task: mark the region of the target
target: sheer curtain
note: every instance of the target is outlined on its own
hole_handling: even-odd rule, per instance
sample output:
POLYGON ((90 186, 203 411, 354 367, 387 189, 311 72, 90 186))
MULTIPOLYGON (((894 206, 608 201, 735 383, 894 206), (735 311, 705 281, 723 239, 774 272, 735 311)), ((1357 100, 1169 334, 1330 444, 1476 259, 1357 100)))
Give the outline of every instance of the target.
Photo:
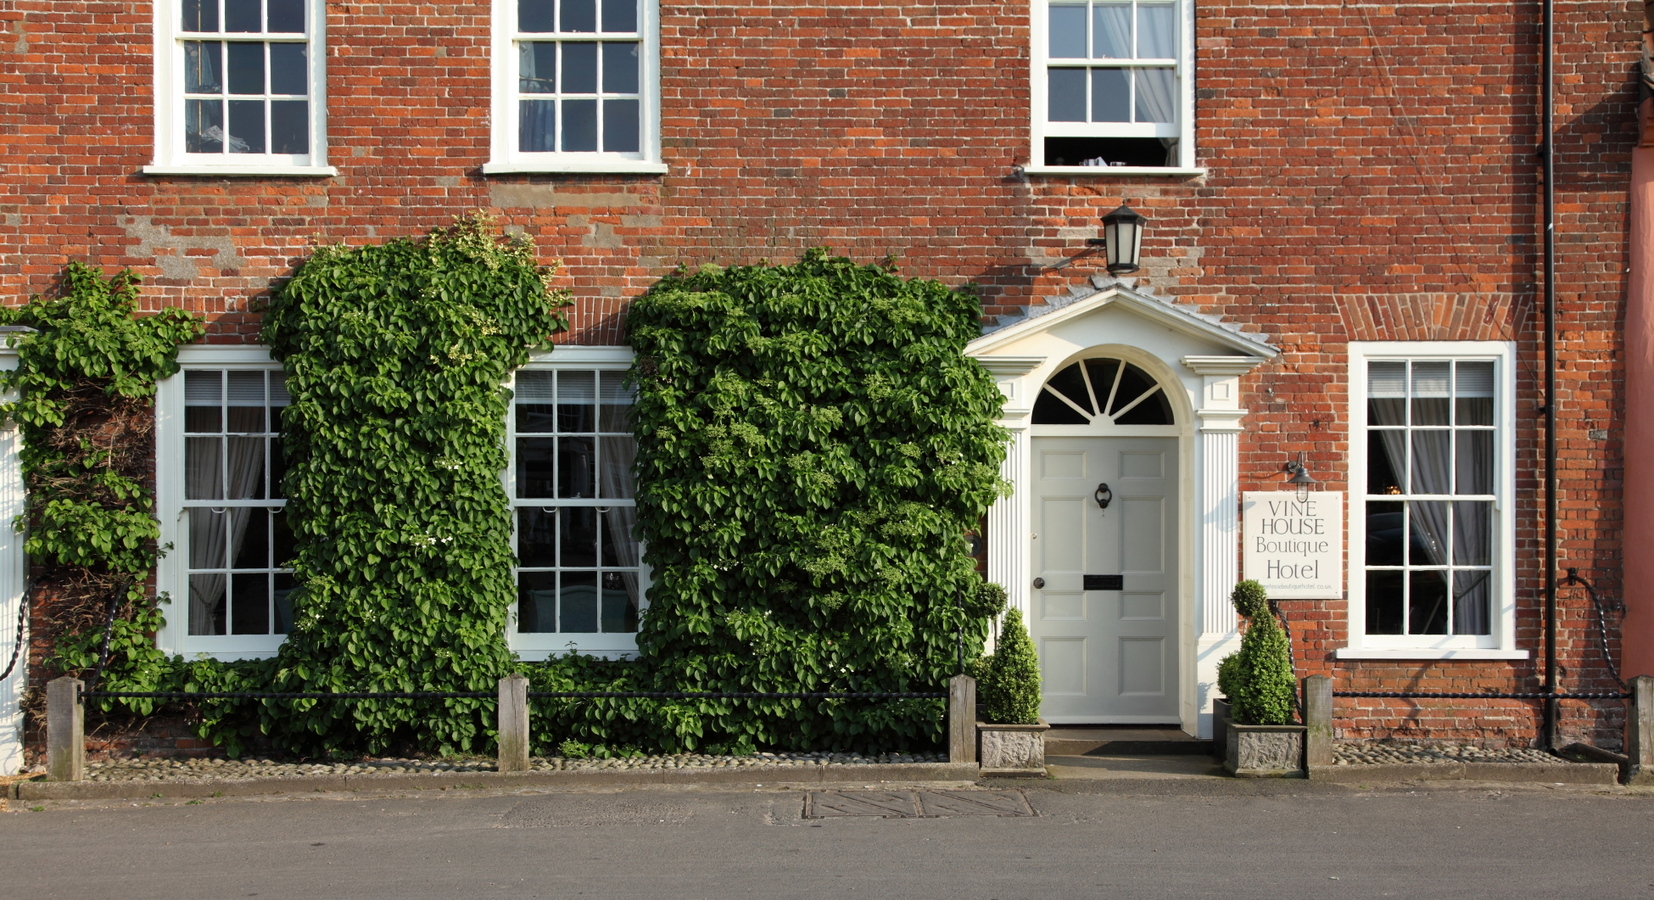
MULTIPOLYGON (((638 568, 640 564, 639 546, 634 536, 637 518, 635 505, 609 506, 603 517, 605 544, 613 550, 615 564, 622 568, 617 573, 622 579, 630 606, 635 610, 640 608, 638 568)), ((629 435, 611 434, 600 436, 599 463, 600 497, 631 500, 634 496, 633 471, 636 452, 635 440, 629 435)), ((624 388, 621 373, 603 372, 600 377, 598 430, 605 432, 630 431, 631 393, 624 388)), ((605 609, 604 622, 611 621, 605 609)))

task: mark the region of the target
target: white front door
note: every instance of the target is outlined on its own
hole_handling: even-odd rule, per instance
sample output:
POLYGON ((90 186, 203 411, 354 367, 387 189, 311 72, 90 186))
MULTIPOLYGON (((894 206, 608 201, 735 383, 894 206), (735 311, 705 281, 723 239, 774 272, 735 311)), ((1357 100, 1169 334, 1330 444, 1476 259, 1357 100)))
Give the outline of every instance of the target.
POLYGON ((1177 475, 1178 443, 1175 437, 1034 437, 1033 446, 1033 587, 1030 631, 1039 653, 1043 682, 1041 715, 1052 723, 1174 723, 1178 721, 1177 475), (1112 494, 1106 509, 1099 508, 1098 493, 1112 494))

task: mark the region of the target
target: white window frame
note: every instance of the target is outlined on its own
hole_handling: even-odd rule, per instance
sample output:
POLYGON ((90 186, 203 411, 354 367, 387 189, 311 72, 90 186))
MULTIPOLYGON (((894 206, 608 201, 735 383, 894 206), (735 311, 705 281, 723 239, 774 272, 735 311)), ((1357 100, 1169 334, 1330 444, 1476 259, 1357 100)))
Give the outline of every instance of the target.
POLYGON ((483 174, 542 173, 665 174, 668 168, 661 160, 660 143, 659 0, 640 0, 639 38, 640 42, 640 148, 638 153, 593 152, 587 153, 523 152, 518 149, 518 127, 519 121, 517 0, 492 0, 491 51, 491 159, 482 168, 483 174))
POLYGON ((325 177, 338 174, 336 168, 326 165, 326 0, 305 0, 308 54, 310 153, 302 155, 269 154, 202 154, 186 152, 184 129, 185 52, 183 48, 181 0, 157 0, 153 5, 154 23, 154 162, 141 170, 146 175, 164 175, 325 177))
POLYGON ((1097 176, 1190 176, 1204 174, 1206 170, 1196 166, 1194 115, 1194 0, 1175 0, 1179 29, 1177 67, 1177 120, 1174 126, 1178 144, 1178 162, 1171 166, 1114 166, 1048 165, 1045 159, 1045 138, 1061 136, 1124 137, 1169 136, 1150 133, 1154 127, 1131 123, 1062 123, 1060 127, 1048 122, 1049 14, 1050 0, 1032 0, 1030 10, 1031 51, 1030 55, 1031 137, 1029 163, 1019 168, 1026 175, 1097 176), (1052 134, 1059 129, 1076 134, 1052 134))
MULTIPOLYGON (((514 599, 507 633, 509 646, 525 661, 539 661, 572 652, 611 658, 631 657, 637 654, 637 634, 552 632, 523 633, 518 631, 517 605, 514 599)), ((562 346, 551 352, 537 352, 519 372, 540 371, 591 371, 622 373, 631 366, 635 354, 629 347, 590 347, 562 346)), ((513 408, 507 414, 507 444, 510 461, 503 475, 506 491, 512 502, 513 547, 515 547, 518 518, 516 508, 520 503, 516 498, 516 416, 513 408)), ((646 563, 640 563, 644 548, 639 544, 639 622, 647 614, 650 571, 646 563)), ((515 584, 517 568, 513 566, 513 580, 515 584)))
POLYGON ((1349 437, 1348 570, 1348 646, 1335 651, 1339 659, 1527 659, 1529 654, 1515 645, 1515 566, 1515 345, 1507 342, 1470 341, 1349 343, 1349 384, 1348 407, 1349 437), (1494 432, 1495 436, 1494 511, 1490 635, 1366 635, 1366 540, 1367 414, 1368 366, 1372 361, 1491 361, 1494 365, 1494 432))
POLYGON ((256 345, 194 346, 182 347, 179 354, 180 372, 158 382, 156 401, 156 506, 163 554, 157 566, 157 591, 169 595, 170 601, 163 609, 166 621, 157 635, 157 647, 165 653, 225 660, 273 657, 286 639, 286 635, 189 635, 189 584, 187 548, 187 508, 185 502, 185 372, 191 369, 229 371, 281 371, 281 364, 272 358, 267 347, 256 345))

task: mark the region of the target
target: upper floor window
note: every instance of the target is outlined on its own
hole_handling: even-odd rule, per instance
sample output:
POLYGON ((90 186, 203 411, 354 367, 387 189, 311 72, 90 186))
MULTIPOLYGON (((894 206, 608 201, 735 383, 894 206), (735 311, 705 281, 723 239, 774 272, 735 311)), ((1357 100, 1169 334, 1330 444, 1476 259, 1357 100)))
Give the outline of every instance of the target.
POLYGON ((1186 169, 1194 165, 1190 123, 1192 117, 1191 60, 1187 0, 1042 0, 1034 14, 1033 129, 1032 168, 1075 168, 1083 171, 1110 168, 1186 169))
POLYGON ((658 99, 656 4, 652 0, 495 0, 493 158, 484 171, 663 171, 659 161, 656 114, 658 99))
POLYGON ((1352 646, 1368 650, 1510 650, 1513 630, 1512 429, 1509 407, 1509 354, 1504 345, 1443 342, 1427 344, 1353 344, 1352 402, 1351 542, 1352 646))
POLYGON ((156 164, 145 170, 157 174, 204 172, 210 174, 327 174, 332 170, 321 170, 324 109, 323 103, 322 0, 171 0, 157 4, 156 164))

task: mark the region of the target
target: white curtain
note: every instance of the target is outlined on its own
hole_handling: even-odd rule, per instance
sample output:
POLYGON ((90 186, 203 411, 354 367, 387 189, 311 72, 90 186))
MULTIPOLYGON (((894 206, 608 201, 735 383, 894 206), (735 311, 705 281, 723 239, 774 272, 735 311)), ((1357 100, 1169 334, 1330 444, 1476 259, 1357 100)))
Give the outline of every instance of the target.
POLYGON ((1175 73, 1171 68, 1144 68, 1135 70, 1136 121, 1154 123, 1174 123, 1176 114, 1175 97, 1175 73))
MULTIPOLYGON (((603 518, 606 544, 613 549, 615 560, 624 569, 618 573, 622 578, 630 605, 635 609, 640 606, 638 568, 640 561, 638 544, 633 534, 637 519, 635 505, 614 505, 606 508, 603 518)), ((603 498, 629 499, 634 496, 632 471, 635 458, 635 443, 631 437, 604 436, 600 440, 600 488, 603 498)))

